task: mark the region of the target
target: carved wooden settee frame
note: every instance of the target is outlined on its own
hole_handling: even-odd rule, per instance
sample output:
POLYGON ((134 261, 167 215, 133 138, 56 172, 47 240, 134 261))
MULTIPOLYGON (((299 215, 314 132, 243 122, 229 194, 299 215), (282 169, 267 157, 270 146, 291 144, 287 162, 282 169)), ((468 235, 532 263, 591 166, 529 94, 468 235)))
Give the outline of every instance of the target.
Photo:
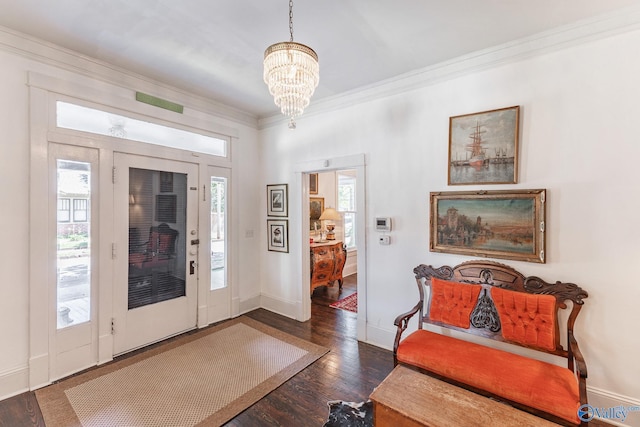
MULTIPOLYGON (((497 398, 524 410, 565 425, 588 424, 582 420, 570 422, 553 414, 538 409, 533 401, 525 403, 511 400, 493 392, 470 385, 464 380, 450 378, 440 370, 431 371, 429 367, 413 365, 398 359, 399 350, 405 340, 404 333, 413 317, 418 313, 418 330, 407 337, 406 341, 417 333, 421 333, 420 339, 424 339, 428 333, 422 332, 424 323, 505 342, 567 359, 567 368, 575 377, 580 405, 587 405, 586 379, 587 375, 587 367, 574 335, 574 327, 576 319, 583 305, 583 299, 588 297, 588 293, 575 284, 561 282, 549 283, 536 276, 526 277, 511 267, 500 263, 476 260, 463 263, 454 267, 444 266, 436 268, 423 264, 413 269, 419 290, 420 301, 408 312, 398 316, 394 323, 397 328, 393 351, 395 365, 402 364, 484 395, 497 398), (503 337, 500 319, 491 296, 493 287, 533 295, 549 295, 555 297, 555 332, 552 345, 542 348, 512 341, 503 337), (481 289, 468 320, 469 327, 460 327, 432 319, 429 315, 431 308, 433 289, 431 285, 432 278, 452 282, 456 285, 462 284, 481 285, 481 289), (567 301, 572 302, 566 323, 566 347, 561 346, 560 322, 559 311, 568 309, 567 301), (425 296, 427 287, 430 293, 425 296)), ((418 348, 414 338, 412 349, 418 348)), ((488 349, 493 352, 502 350, 488 349)))

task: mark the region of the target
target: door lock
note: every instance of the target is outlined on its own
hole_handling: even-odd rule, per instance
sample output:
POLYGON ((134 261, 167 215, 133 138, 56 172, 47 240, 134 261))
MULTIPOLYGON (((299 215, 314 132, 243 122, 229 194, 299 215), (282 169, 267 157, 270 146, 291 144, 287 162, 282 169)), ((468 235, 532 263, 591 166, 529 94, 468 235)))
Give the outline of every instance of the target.
POLYGON ((190 275, 196 274, 195 273, 196 261, 190 261, 190 275))

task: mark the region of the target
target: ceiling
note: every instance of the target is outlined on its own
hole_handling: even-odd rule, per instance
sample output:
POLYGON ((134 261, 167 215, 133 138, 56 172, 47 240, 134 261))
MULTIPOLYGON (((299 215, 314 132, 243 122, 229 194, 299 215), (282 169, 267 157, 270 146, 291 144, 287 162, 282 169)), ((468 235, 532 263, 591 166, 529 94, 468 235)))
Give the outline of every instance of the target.
MULTIPOLYGON (((265 48, 273 43, 289 40, 288 1, 281 0, 55 0, 0 0, 0 25, 35 37, 171 85, 212 99, 262 118, 277 114, 277 110, 262 79, 262 61, 265 48)), ((312 47, 318 53, 320 65, 320 83, 312 100, 331 97, 483 49, 617 11, 638 4, 638 0, 375 0, 296 0, 294 4, 294 40, 312 47)))

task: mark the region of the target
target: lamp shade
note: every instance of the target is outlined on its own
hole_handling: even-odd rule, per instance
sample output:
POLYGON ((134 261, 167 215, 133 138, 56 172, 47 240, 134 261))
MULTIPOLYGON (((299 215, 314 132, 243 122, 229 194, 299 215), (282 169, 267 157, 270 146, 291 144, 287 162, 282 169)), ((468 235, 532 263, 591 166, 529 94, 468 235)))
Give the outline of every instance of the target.
POLYGON ((338 220, 342 220, 340 213, 339 213, 333 208, 326 208, 322 213, 319 219, 322 220, 334 220, 334 221, 338 220))

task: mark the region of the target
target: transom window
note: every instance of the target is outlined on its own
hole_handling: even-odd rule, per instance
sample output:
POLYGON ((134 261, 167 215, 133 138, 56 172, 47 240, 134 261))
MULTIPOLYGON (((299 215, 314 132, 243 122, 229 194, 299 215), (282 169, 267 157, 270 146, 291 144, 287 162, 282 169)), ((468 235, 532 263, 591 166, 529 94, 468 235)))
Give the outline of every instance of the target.
POLYGON ((227 140, 161 125, 74 104, 57 100, 56 107, 56 123, 58 127, 68 129, 143 142, 147 143, 223 157, 227 157, 228 145, 227 140))

